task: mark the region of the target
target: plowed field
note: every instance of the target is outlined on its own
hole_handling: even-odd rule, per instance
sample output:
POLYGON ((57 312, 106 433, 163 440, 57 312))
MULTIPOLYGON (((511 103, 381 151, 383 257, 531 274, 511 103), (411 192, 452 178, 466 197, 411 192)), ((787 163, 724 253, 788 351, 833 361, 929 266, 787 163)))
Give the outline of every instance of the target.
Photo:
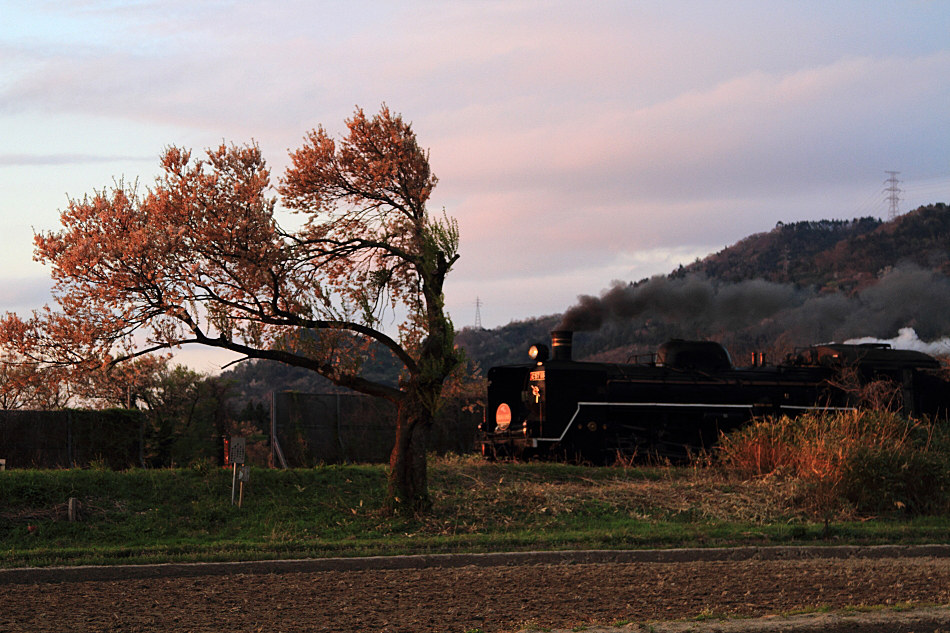
POLYGON ((443 632, 575 629, 627 622, 626 630, 642 630, 638 624, 696 617, 709 621, 721 616, 761 616, 803 609, 907 603, 950 604, 950 558, 823 560, 539 565, 259 574, 0 585, 0 631, 60 632, 65 631, 219 631, 264 632, 331 631, 443 632))

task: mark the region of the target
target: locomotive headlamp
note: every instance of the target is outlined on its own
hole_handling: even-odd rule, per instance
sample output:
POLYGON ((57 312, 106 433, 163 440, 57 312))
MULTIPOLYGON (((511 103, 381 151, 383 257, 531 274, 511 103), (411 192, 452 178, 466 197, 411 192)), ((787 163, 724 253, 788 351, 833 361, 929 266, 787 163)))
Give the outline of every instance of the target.
POLYGON ((495 414, 496 428, 496 432, 503 432, 507 430, 511 422, 512 417, 510 407, 505 403, 501 403, 498 407, 495 414))
POLYGON ((530 359, 540 363, 548 359, 548 349, 546 345, 540 343, 536 343, 529 348, 528 353, 530 359))

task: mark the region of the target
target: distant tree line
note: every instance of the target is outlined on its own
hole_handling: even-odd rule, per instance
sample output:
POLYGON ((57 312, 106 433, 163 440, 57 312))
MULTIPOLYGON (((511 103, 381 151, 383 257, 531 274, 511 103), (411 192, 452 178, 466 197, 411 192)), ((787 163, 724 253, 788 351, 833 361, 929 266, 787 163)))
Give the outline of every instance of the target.
POLYGON ((128 363, 103 366, 91 371, 77 371, 73 368, 42 367, 16 360, 8 355, 0 365, 0 410, 59 411, 69 409, 96 410, 122 409, 142 412, 143 462, 149 467, 164 467, 189 464, 197 460, 219 461, 223 453, 221 438, 234 434, 263 437, 268 430, 269 410, 262 402, 250 400, 240 401, 233 379, 199 373, 181 365, 173 365, 167 356, 152 355, 140 357, 128 363))
POLYGON ((950 210, 944 202, 921 207, 887 222, 871 217, 842 220, 805 221, 785 224, 780 222, 772 231, 752 235, 723 250, 687 266, 681 266, 670 276, 681 277, 691 273, 701 273, 716 279, 733 282, 754 279, 854 292, 873 282, 880 272, 908 262, 949 275, 950 210))

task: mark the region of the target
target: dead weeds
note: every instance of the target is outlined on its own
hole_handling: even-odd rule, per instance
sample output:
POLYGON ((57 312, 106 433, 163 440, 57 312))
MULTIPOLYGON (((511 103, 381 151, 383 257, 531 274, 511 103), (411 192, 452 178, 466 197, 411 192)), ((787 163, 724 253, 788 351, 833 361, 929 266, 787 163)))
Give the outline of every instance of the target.
POLYGON ((686 468, 672 467, 638 468, 620 467, 610 468, 556 467, 540 469, 473 461, 464 464, 454 463, 448 469, 435 462, 429 483, 435 510, 426 521, 426 530, 438 533, 478 532, 481 525, 517 527, 524 524, 527 516, 536 524, 576 515, 602 516, 617 515, 644 521, 708 521, 759 524, 798 518, 801 514, 797 506, 802 486, 796 481, 776 478, 748 480, 711 468, 686 468))

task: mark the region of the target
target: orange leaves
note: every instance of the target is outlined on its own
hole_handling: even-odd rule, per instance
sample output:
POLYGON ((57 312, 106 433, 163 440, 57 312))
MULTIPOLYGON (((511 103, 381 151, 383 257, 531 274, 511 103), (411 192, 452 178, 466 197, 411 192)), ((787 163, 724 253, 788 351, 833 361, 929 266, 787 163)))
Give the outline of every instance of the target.
POLYGON ((401 116, 392 114, 384 104, 379 114, 368 120, 360 108, 347 123, 349 134, 337 145, 321 127, 307 135, 305 146, 291 155, 293 166, 287 170, 280 190, 290 208, 315 215, 332 214, 341 202, 353 207, 342 212, 340 219, 371 217, 376 221, 383 221, 388 212, 398 212, 417 222, 424 221, 425 205, 437 180, 430 170, 427 155, 419 146, 410 125, 403 122, 401 116))
POLYGON ((338 159, 341 169, 350 176, 350 182, 360 195, 372 199, 383 200, 416 219, 421 219, 425 203, 437 181, 430 171, 427 154, 420 149, 410 124, 403 123, 401 116, 392 114, 384 104, 379 114, 368 120, 360 108, 347 123, 350 133, 342 143, 338 159))
POLYGON ((323 128, 319 127, 307 134, 305 146, 291 154, 292 167, 287 170, 280 190, 288 207, 295 210, 305 211, 314 215, 332 210, 334 205, 333 184, 339 179, 336 170, 336 147, 334 141, 328 136, 323 128))
MULTIPOLYGON (((408 375, 418 375, 423 367, 452 368, 451 325, 442 308, 442 283, 457 255, 454 225, 430 220, 425 205, 437 181, 410 125, 384 107, 371 118, 358 109, 349 121, 346 136, 336 142, 320 127, 308 134, 277 189, 286 207, 307 214, 308 222, 297 232, 286 231, 277 224, 270 171, 257 145, 221 145, 196 158, 190 151, 172 146, 163 151, 161 176, 147 190, 119 181, 113 187, 70 202, 61 214, 62 230, 36 235, 36 259, 51 265, 59 311, 36 312, 31 319, 10 318, 0 326, 0 343, 50 366, 101 364, 102 360, 190 343, 213 345, 258 358, 269 358, 313 369, 340 384, 393 399, 401 397, 393 387, 373 384, 359 376, 361 360, 374 342, 385 346, 406 365, 408 375), (409 313, 400 327, 399 343, 379 328, 386 313, 409 313), (439 362, 421 362, 423 353, 443 354, 439 362), (421 340, 437 341, 423 351, 421 340)), ((441 384, 442 376, 426 376, 426 384, 441 384)))
POLYGON ((310 132, 303 147, 291 155, 293 164, 286 172, 279 190, 288 206, 310 216, 298 245, 315 266, 319 266, 328 287, 364 313, 364 322, 373 323, 380 311, 401 303, 416 313, 424 303, 434 300, 441 291, 441 279, 432 285, 431 297, 423 298, 430 271, 436 268, 429 260, 435 256, 426 249, 430 221, 424 206, 437 180, 430 170, 427 154, 421 150, 411 127, 384 105, 378 114, 370 118, 359 108, 347 122, 348 134, 337 144, 322 127, 310 132))
POLYGON ((275 288, 272 271, 280 266, 282 243, 273 216, 273 200, 267 197, 270 176, 257 147, 222 147, 209 152, 206 160, 191 161, 190 152, 170 147, 161 161, 166 174, 144 195, 120 182, 110 190, 72 201, 61 215, 63 230, 35 236, 37 260, 51 264, 56 294, 62 311, 31 320, 32 341, 59 339, 60 347, 44 349, 46 359, 54 362, 51 352, 69 348, 79 357, 102 354, 117 345, 126 345, 134 333, 144 332, 149 345, 174 345, 189 336, 202 335, 201 321, 211 303, 240 307, 241 302, 260 305, 262 288, 275 288))
POLYGON ((167 174, 176 176, 181 179, 191 159, 191 152, 174 146, 169 146, 163 154, 161 161, 161 166, 167 174))

